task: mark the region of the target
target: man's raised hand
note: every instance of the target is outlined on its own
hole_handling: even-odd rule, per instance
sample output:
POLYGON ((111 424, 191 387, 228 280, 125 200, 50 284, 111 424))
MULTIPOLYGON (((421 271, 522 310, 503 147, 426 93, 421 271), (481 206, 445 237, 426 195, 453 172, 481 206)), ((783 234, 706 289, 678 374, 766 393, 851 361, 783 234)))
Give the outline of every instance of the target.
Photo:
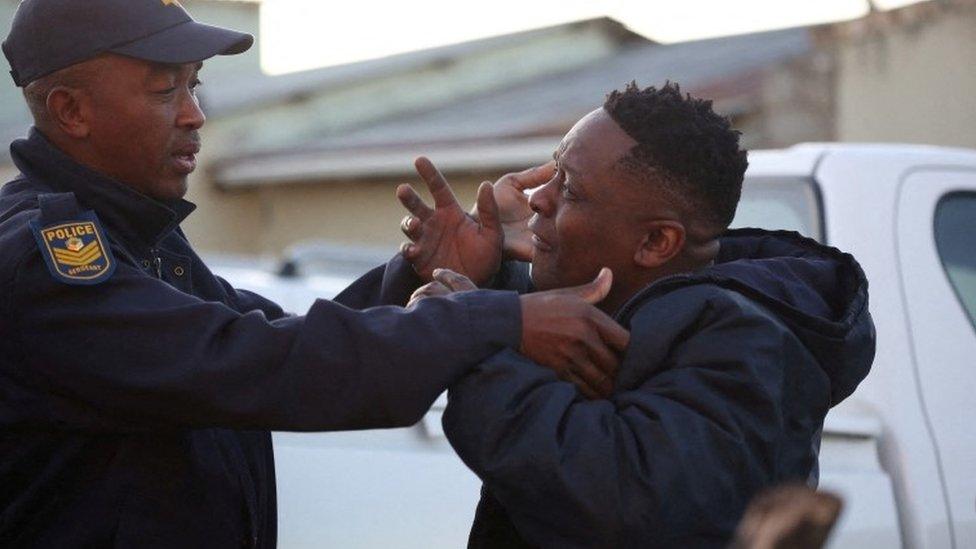
POLYGON ((425 182, 434 201, 434 208, 429 207, 408 184, 400 185, 397 189, 397 198, 410 213, 401 224, 401 230, 412 241, 401 245, 401 253, 423 280, 431 281, 434 268, 447 268, 467 276, 479 285, 487 282, 498 270, 502 257, 503 234, 498 215, 498 209, 490 183, 483 183, 479 189, 477 203, 477 218, 466 214, 459 204, 445 178, 427 158, 421 157, 415 161, 415 167, 425 182))
MULTIPOLYGON (((504 236, 504 245, 503 252, 504 258, 522 261, 531 261, 533 248, 528 222, 533 214, 525 191, 541 186, 551 179, 555 173, 555 162, 551 161, 546 164, 515 173, 506 174, 492 185, 493 193, 499 212, 498 217, 502 227, 504 236)), ((478 209, 474 208, 471 213, 475 218, 479 217, 478 209)))

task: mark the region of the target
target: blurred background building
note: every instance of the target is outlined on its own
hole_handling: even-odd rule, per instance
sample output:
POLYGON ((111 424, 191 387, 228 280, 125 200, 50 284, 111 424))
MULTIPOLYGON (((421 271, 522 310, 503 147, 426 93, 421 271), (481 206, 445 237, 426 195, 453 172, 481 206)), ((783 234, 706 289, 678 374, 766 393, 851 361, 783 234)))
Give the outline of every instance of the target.
MULTIPOLYGON (((192 177, 189 199, 200 207, 184 226, 199 249, 226 254, 273 255, 298 242, 316 240, 391 253, 402 238, 397 227, 404 213, 394 197, 394 188, 402 182, 419 183, 411 164, 416 155, 428 155, 446 174, 463 203, 471 204, 478 182, 548 160, 563 134, 584 114, 599 106, 607 92, 634 80, 643 87, 675 80, 690 94, 714 99, 717 110, 731 117, 750 149, 783 147, 806 141, 892 141, 976 147, 976 73, 968 68, 976 58, 976 0, 932 0, 889 11, 876 11, 854 21, 663 45, 635 33, 611 18, 597 18, 344 65, 277 76, 261 73, 259 50, 206 63, 200 97, 208 116, 198 171, 192 177)), ((181 0, 197 19, 245 30, 260 37, 260 4, 230 0, 181 0)), ((29 121, 16 87, 0 86, 0 135, 8 140, 24 134, 29 121)), ((0 0, 0 17, 9 22, 17 1, 0 0)), ((4 152, 4 175, 14 173, 4 152)))

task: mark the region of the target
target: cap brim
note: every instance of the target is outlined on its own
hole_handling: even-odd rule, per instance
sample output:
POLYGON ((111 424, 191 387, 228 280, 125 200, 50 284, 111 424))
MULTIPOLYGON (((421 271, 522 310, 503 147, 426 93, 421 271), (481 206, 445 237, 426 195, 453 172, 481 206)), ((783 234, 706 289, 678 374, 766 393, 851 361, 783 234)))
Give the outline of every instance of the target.
POLYGON ((109 50, 114 53, 154 62, 177 64, 191 63, 205 60, 218 55, 229 55, 238 54, 248 50, 254 42, 253 35, 197 22, 191 20, 143 38, 109 50))

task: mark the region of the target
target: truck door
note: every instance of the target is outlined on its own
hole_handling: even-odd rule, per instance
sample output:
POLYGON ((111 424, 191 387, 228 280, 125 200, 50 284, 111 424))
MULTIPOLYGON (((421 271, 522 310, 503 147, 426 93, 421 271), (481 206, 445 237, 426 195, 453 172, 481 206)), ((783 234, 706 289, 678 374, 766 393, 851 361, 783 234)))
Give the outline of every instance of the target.
POLYGON ((904 296, 908 313, 907 319, 920 394, 941 466, 941 479, 952 526, 955 547, 976 547, 976 396, 976 170, 933 168, 911 172, 903 179, 897 210, 897 243, 904 296))

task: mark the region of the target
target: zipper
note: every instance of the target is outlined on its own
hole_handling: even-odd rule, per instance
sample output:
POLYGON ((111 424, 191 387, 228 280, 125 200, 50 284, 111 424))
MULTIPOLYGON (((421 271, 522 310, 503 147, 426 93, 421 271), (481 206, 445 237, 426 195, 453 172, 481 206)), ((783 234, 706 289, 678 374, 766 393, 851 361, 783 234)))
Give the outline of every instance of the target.
POLYGON ((162 261, 157 249, 153 248, 150 251, 155 269, 157 278, 162 279, 162 261))

